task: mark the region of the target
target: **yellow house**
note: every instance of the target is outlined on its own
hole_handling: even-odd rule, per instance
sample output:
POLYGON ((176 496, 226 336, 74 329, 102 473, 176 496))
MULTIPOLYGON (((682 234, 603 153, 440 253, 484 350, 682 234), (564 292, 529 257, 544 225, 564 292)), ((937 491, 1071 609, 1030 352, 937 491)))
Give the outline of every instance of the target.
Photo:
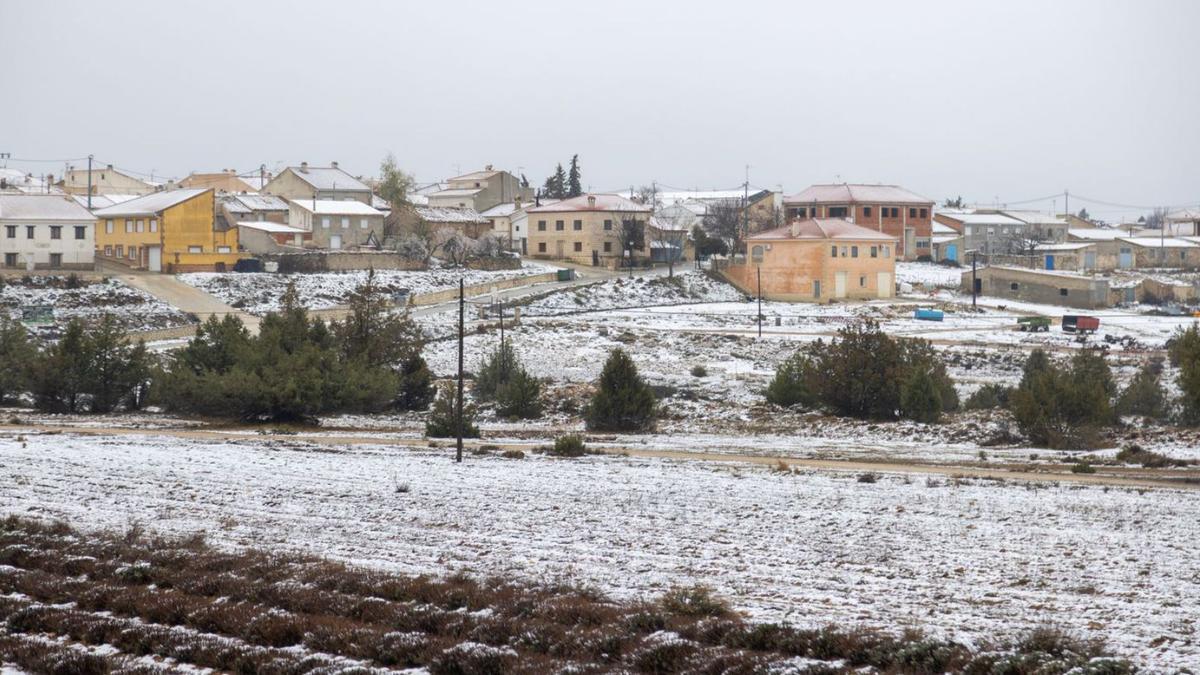
POLYGON ((224 271, 233 267, 239 258, 237 228, 217 229, 214 214, 215 197, 213 189, 181 189, 155 193, 94 211, 99 221, 96 228, 96 256, 101 259, 126 265, 132 268, 171 273, 199 271, 224 271))

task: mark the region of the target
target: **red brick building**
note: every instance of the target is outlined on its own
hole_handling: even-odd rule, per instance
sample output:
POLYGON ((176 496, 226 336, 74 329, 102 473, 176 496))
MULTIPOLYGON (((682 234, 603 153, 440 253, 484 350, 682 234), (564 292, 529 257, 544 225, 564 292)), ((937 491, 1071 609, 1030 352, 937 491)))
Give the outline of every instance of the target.
POLYGON ((909 260, 931 255, 932 220, 934 201, 893 185, 845 184, 823 184, 812 186, 797 194, 783 198, 787 220, 814 218, 843 218, 855 224, 887 234, 899 240, 901 257, 909 260))

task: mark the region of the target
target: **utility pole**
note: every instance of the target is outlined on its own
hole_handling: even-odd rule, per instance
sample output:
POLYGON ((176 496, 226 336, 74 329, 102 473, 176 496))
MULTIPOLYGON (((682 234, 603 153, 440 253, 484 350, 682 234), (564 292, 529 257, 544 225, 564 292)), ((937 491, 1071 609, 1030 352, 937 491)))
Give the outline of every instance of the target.
POLYGON ((1071 214, 1070 213, 1069 202, 1069 189, 1064 189, 1064 196, 1065 200, 1064 205, 1064 210, 1067 215, 1071 214))
POLYGON ((762 302, 761 275, 761 266, 756 268, 757 272, 757 293, 758 291, 757 309, 758 337, 762 338, 762 330, 763 318, 761 306, 762 302))
POLYGON ((465 302, 465 289, 464 280, 460 277, 459 319, 458 342, 458 370, 456 408, 456 462, 461 464, 463 457, 463 428, 464 364, 464 324, 465 302))
POLYGON ((266 185, 265 177, 265 164, 260 164, 260 179, 259 190, 266 185))
MULTIPOLYGON (((750 165, 746 164, 745 167, 745 172, 744 193, 742 205, 742 237, 748 236, 748 178, 750 165)), ((736 253, 736 251, 731 253, 736 253)))
POLYGON ((978 287, 977 272, 977 260, 978 250, 971 250, 972 258, 972 305, 973 311, 977 311, 977 291, 978 287))
POLYGON ((88 169, 87 192, 87 207, 89 211, 92 209, 92 173, 93 155, 89 153, 88 160, 88 169))

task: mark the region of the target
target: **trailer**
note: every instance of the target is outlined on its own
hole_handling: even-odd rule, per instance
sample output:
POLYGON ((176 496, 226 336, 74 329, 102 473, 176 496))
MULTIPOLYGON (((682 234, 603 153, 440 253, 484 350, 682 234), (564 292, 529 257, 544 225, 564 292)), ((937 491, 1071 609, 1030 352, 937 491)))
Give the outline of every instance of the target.
POLYGON ((1062 318, 1062 328, 1064 332, 1083 334, 1093 334, 1098 330, 1100 323, 1099 318, 1090 316, 1080 315, 1064 315, 1062 318))
POLYGON ((1019 317, 1017 320, 1019 330, 1027 332, 1046 332, 1050 331, 1051 321, 1049 317, 1039 316, 1033 316, 1029 317, 1019 317))
POLYGON ((935 309, 923 309, 919 308, 914 311, 914 319, 918 320, 933 321, 943 321, 944 315, 943 311, 935 309))

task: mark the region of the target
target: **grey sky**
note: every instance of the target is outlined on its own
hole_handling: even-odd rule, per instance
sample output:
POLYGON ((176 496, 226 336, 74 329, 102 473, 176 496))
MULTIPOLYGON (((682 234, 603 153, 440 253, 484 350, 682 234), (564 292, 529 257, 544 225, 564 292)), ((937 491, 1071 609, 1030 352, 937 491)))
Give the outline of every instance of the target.
MULTIPOLYGON (((332 2, 37 2, 0 0, 0 150, 19 158, 69 158, 89 154, 129 169, 178 176, 188 172, 337 159, 352 173, 373 173, 388 150, 423 181, 490 164, 524 171, 535 184, 573 153, 580 153, 586 183, 595 191, 646 183, 705 188, 738 186, 749 163, 751 184, 794 192, 816 181, 894 182, 936 199, 960 194, 972 201, 1019 201, 1063 191, 1130 205, 1200 204, 1200 2, 705 2, 332 2)), ((9 166, 59 173, 62 165, 9 162, 9 166)), ((1114 218, 1128 210, 1071 201, 1114 218)))

